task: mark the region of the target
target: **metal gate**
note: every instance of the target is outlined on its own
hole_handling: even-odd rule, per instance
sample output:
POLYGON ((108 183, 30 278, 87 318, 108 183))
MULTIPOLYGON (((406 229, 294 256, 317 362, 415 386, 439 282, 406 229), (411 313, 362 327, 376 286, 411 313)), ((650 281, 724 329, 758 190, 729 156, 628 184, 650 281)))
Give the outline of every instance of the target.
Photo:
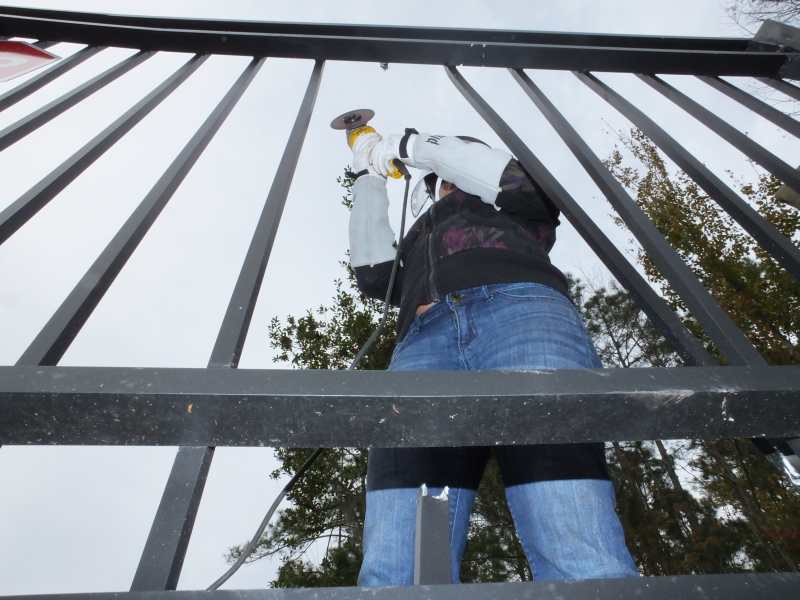
POLYGON ((500 598, 788 598, 800 595, 800 574, 773 574, 650 578, 534 585, 512 583, 408 588, 224 592, 174 592, 215 446, 283 446, 290 447, 484 445, 515 443, 571 443, 617 440, 749 437, 797 467, 800 450, 800 366, 769 366, 548 97, 525 72, 526 68, 568 70, 639 128, 789 272, 800 278, 800 250, 643 111, 592 74, 604 71, 633 73, 793 189, 800 191, 799 172, 655 74, 691 74, 799 138, 800 123, 719 76, 751 76, 799 100, 800 88, 783 79, 800 79, 800 30, 767 21, 753 40, 655 37, 458 29, 268 23, 113 16, 0 7, 0 36, 38 39, 40 48, 66 41, 87 46, 0 96, 0 110, 6 109, 110 45, 139 51, 1 131, 0 152, 160 51, 192 52, 188 61, 0 213, 0 243, 4 242, 216 53, 254 57, 15 364, 0 367, 0 444, 181 445, 129 593, 93 594, 92 598, 454 598, 490 596, 500 598), (567 370, 545 373, 402 374, 385 372, 242 370, 236 368, 322 78, 326 59, 442 65, 455 87, 499 136, 683 358, 688 367, 615 370, 567 370), (235 285, 206 369, 58 367, 59 361, 171 197, 258 72, 267 56, 316 60, 289 138, 235 285), (505 67, 565 142, 724 356, 727 366, 720 366, 512 129, 465 79, 456 65, 505 67), (582 419, 569 419, 579 409, 582 419))

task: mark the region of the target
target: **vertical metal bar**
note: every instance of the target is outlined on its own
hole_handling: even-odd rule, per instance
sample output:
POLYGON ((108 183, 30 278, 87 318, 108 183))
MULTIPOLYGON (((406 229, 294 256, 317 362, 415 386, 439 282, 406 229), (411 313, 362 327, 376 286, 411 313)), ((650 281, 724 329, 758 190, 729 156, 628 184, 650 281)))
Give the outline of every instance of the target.
POLYGON ((535 156, 519 137, 469 84, 454 66, 445 66, 450 79, 465 98, 493 129, 525 168, 570 221, 574 227, 622 285, 630 292, 637 303, 687 363, 697 365, 712 365, 716 362, 693 335, 689 333, 672 310, 661 297, 657 295, 642 277, 603 233, 569 193, 535 156))
POLYGON ((17 364, 42 365, 56 365, 69 346, 173 194, 209 143, 258 71, 264 59, 254 59, 244 71, 141 202, 26 350, 17 364))
POLYGON ((418 491, 417 502, 415 537, 414 585, 425 585, 448 584, 453 583, 450 565, 451 561, 450 557, 449 504, 447 497, 440 499, 429 495, 424 485, 418 491))
POLYGON ((716 302, 643 211, 628 194, 588 145, 541 90, 523 71, 510 69, 510 73, 554 128, 598 186, 638 240, 654 263, 684 300, 692 313, 702 325, 710 337, 732 364, 767 364, 748 339, 716 302))
POLYGON ((17 141, 40 127, 79 102, 118 78, 154 55, 152 51, 141 51, 117 64, 65 94, 11 125, 0 131, 0 152, 17 141))
MULTIPOLYGON (((306 134, 320 84, 324 61, 317 61, 313 70, 286 147, 268 195, 207 366, 236 368, 289 188, 306 134)), ((131 588, 132 591, 148 590, 175 589, 214 451, 214 447, 181 447, 167 483, 131 588)))
POLYGON ((6 240, 80 174, 157 106, 198 68, 207 59, 207 55, 195 55, 168 78, 111 124, 107 127, 10 205, 0 212, 0 245, 6 240))
POLYGON ((234 289, 209 362, 210 367, 236 367, 238 362, 262 280, 277 230, 317 96, 325 61, 316 61, 287 144, 275 175, 234 289))
POLYGON ((796 172, 794 168, 707 109, 657 76, 653 75, 636 74, 639 79, 683 109, 693 117, 712 130, 744 154, 800 193, 800 173, 796 172))
MULTIPOLYGON (((730 203, 735 207, 743 205, 758 218, 758 222, 752 224, 752 228, 776 239, 772 240, 768 237, 766 241, 777 241, 780 245, 783 241, 792 244, 769 224, 762 220, 757 213, 745 205, 741 199, 702 164, 682 147, 661 128, 629 102, 591 75, 576 72, 575 75, 641 129, 657 144, 682 168, 686 171, 725 209, 736 219, 736 215, 730 209, 730 203), (764 230, 758 230, 759 225, 764 230)), ((741 355, 740 359, 744 359, 748 364, 765 364, 763 357, 756 353, 756 356, 741 355)), ((795 455, 783 454, 795 469, 800 469, 800 458, 795 455)), ((762 241, 743 222, 737 219, 757 240, 762 241)), ((782 440, 768 440, 770 444, 780 446, 782 440)), ((798 254, 792 245, 795 257, 798 254)), ((797 276, 796 269, 793 273, 797 276)))
POLYGON ((765 77, 759 77, 758 80, 763 83, 782 93, 791 97, 796 100, 800 100, 800 87, 791 84, 782 79, 778 79, 765 77))
POLYGON ((150 590, 172 590, 176 589, 194 523, 213 456, 213 448, 197 447, 180 447, 175 458, 168 480, 157 510, 157 516, 147 540, 131 586, 131 591, 150 590))
POLYGON ((725 184, 702 163, 682 146, 662 128, 635 106, 590 73, 575 72, 574 74, 591 89, 615 108, 648 136, 682 169, 691 177, 733 218, 765 249, 785 268, 796 277, 800 279, 800 250, 729 187, 725 184))
POLYGON ((105 48, 102 46, 89 46, 68 57, 60 60, 54 65, 11 90, 1 95, 0 96, 0 111, 4 110, 23 99, 64 73, 75 67, 105 48))
POLYGON ((765 102, 757 99, 750 94, 731 84, 717 77, 707 76, 698 76, 698 78, 717 90, 775 124, 796 137, 800 137, 800 122, 799 122, 771 106, 765 102))

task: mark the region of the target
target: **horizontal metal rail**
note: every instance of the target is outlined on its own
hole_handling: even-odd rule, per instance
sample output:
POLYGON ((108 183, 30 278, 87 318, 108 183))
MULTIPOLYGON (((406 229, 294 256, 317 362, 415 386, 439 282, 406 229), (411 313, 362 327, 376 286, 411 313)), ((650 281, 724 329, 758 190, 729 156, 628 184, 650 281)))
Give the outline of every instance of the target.
POLYGON ((542 43, 572 46, 604 46, 637 48, 722 51, 737 52, 749 50, 753 47, 752 40, 747 38, 693 37, 633 35, 540 31, 434 27, 389 26, 350 24, 331 24, 237 20, 201 19, 104 14, 70 11, 60 11, 18 7, 0 6, 0 15, 8 16, 27 17, 37 20, 54 20, 78 22, 100 22, 111 25, 138 27, 156 27, 164 29, 190 29, 198 31, 241 31, 278 34, 293 34, 331 36, 364 36, 381 38, 463 40, 521 43, 542 43))
POLYGON ((679 438, 792 437, 800 435, 797 391, 800 387, 800 366, 760 367, 710 367, 574 370, 526 372, 444 372, 322 371, 207 369, 156 369, 18 366, 0 368, 0 444, 171 445, 324 447, 365 446, 406 447, 585 442, 679 438))
POLYGON ((797 52, 776 52, 774 46, 756 44, 746 39, 666 38, 650 36, 616 36, 566 33, 496 31, 482 32, 466 29, 420 28, 260 23, 253 22, 98 15, 71 12, 0 7, 0 34, 45 38, 56 37, 62 41, 132 47, 140 49, 333 60, 527 68, 726 75, 779 76, 797 52))
POLYGON ((8 600, 313 600, 442 600, 483 600, 489 598, 496 600, 624 600, 638 597, 653 600, 769 600, 796 598, 800 587, 800 575, 792 573, 769 573, 662 577, 653 577, 565 582, 527 583, 502 583, 365 588, 346 587, 332 588, 205 591, 118 592, 74 594, 53 594, 0 597, 8 600))

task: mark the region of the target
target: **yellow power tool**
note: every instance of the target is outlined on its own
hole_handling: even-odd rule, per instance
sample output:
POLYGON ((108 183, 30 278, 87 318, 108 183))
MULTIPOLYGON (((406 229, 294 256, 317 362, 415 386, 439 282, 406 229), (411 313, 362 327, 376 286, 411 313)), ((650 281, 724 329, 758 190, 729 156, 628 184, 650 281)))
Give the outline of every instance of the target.
MULTIPOLYGON (((335 118, 331 123, 331 127, 336 130, 344 130, 345 132, 348 146, 352 149, 357 138, 361 135, 368 133, 378 133, 375 129, 367 124, 374 117, 375 113, 369 109, 357 109, 346 112, 335 118)), ((399 160, 394 160, 394 168, 389 174, 389 176, 398 180, 404 176, 402 172, 404 165, 398 165, 399 160)))

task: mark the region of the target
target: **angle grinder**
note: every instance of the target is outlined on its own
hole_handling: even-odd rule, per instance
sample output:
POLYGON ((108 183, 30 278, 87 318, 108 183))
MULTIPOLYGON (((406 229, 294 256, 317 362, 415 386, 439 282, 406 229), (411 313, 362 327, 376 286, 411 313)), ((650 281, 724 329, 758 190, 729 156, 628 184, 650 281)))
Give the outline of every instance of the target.
MULTIPOLYGON (((373 110, 367 109, 357 109, 348 111, 337 117, 331 123, 331 127, 336 130, 344 130, 346 135, 348 146, 352 149, 357 138, 361 135, 368 133, 373 133, 378 134, 376 130, 368 124, 375 114, 373 110)), ((394 169, 389 174, 389 176, 396 179, 402 178, 407 171, 405 165, 400 161, 396 159, 393 162, 394 169)))

